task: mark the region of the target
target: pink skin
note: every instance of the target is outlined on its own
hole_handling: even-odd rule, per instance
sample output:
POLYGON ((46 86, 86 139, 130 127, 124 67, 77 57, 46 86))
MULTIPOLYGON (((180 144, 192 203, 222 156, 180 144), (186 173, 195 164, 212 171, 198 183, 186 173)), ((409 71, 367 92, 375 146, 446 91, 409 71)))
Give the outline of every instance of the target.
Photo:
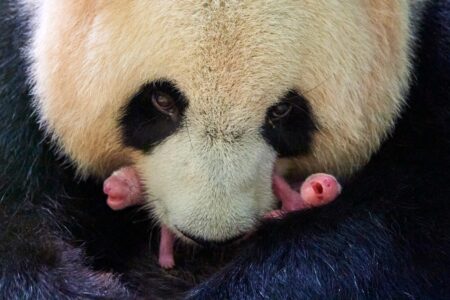
MULTIPOLYGON (((108 194, 107 203, 110 208, 114 210, 120 210, 132 206, 144 204, 143 189, 137 171, 132 167, 124 167, 114 172, 109 178, 104 181, 103 190, 107 196, 108 194)), ((161 225, 161 233, 159 253, 159 263, 162 268, 169 269, 175 266, 173 251, 174 237, 173 233, 165 225, 161 225)))
POLYGON ((167 226, 163 225, 161 227, 161 232, 159 252, 159 257, 158 261, 160 266, 165 269, 170 269, 174 267, 175 266, 174 253, 173 254, 174 242, 175 238, 174 235, 167 226))
MULTIPOLYGON (((288 183, 280 176, 275 174, 273 176, 273 191, 277 198, 281 201, 282 205, 281 209, 272 211, 266 214, 264 218, 280 218, 286 213, 324 205, 335 199, 341 193, 341 187, 337 180, 331 175, 321 173, 317 173, 310 176, 303 182, 299 190, 292 189, 288 183)), ((137 171, 132 167, 124 167, 114 172, 109 178, 104 181, 103 191, 108 196, 107 201, 108 206, 114 210, 119 210, 136 205, 144 204, 143 189, 137 171)), ((167 226, 162 224, 159 253, 159 263, 162 268, 169 269, 173 268, 175 264, 173 252, 173 248, 175 237, 167 226)))
POLYGON ((142 196, 142 188, 140 180, 136 170, 132 167, 123 167, 116 171, 108 178, 104 181, 103 190, 106 195, 108 194, 107 203, 110 208, 114 210, 121 210, 128 207, 145 203, 144 202, 144 198, 142 196))
POLYGON ((328 174, 321 173, 317 173, 308 177, 302 184, 299 191, 292 189, 288 183, 280 176, 276 174, 273 175, 273 190, 276 197, 281 201, 282 205, 281 209, 272 211, 265 215, 266 218, 280 218, 284 214, 288 212, 296 211, 324 205, 334 200, 341 193, 341 186, 336 179, 336 178, 328 174))

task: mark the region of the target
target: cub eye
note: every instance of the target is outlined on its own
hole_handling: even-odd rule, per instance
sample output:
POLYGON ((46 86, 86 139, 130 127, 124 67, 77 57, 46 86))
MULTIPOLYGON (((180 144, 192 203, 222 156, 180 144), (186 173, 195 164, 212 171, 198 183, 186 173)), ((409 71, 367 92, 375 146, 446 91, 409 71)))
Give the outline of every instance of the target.
POLYGON ((280 103, 273 107, 270 113, 271 117, 272 120, 276 120, 281 119, 287 116, 292 110, 292 104, 284 102, 282 103, 280 103))
POLYGON ((158 91, 156 91, 151 94, 151 100, 156 109, 157 109, 161 112, 168 115, 173 118, 178 114, 178 110, 176 104, 175 99, 169 95, 165 93, 158 91))

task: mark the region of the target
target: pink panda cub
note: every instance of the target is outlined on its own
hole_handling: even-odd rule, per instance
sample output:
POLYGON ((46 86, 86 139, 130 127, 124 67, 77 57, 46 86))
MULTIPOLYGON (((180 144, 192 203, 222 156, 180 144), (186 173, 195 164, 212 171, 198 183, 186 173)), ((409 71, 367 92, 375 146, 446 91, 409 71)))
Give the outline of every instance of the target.
MULTIPOLYGON (((286 213, 324 205, 334 200, 341 193, 341 186, 337 180, 331 175, 322 173, 318 173, 310 176, 302 183, 299 190, 292 188, 281 176, 274 174, 272 183, 274 193, 281 202, 281 209, 275 210, 266 214, 264 218, 280 218, 286 213)), ((109 178, 104 181, 103 191, 108 196, 107 201, 108 206, 114 210, 119 210, 136 205, 144 204, 145 200, 143 196, 143 188, 137 172, 133 167, 124 167, 114 172, 109 178)), ((161 227, 161 235, 158 261, 161 267, 167 269, 173 268, 175 264, 173 252, 173 246, 175 237, 168 227, 163 224, 161 227)))
MULTIPOLYGON (((104 182, 103 189, 104 193, 108 196, 107 201, 107 205, 113 210, 121 210, 131 206, 140 205, 145 203, 145 199, 143 195, 143 188, 136 169, 132 167, 123 167, 116 171, 108 178, 104 182)), ((158 262, 161 267, 167 269, 173 268, 175 264, 173 252, 173 248, 175 237, 168 227, 163 224, 161 227, 161 233, 158 262)))
POLYGON ((294 189, 288 184, 284 178, 276 174, 273 175, 272 181, 273 191, 276 197, 280 200, 282 205, 281 209, 272 211, 266 214, 266 217, 280 217, 283 213, 301 210, 324 205, 332 201, 340 194, 342 189, 341 186, 335 177, 331 175, 323 173, 316 173, 306 178, 304 182, 301 183, 299 190, 294 189))

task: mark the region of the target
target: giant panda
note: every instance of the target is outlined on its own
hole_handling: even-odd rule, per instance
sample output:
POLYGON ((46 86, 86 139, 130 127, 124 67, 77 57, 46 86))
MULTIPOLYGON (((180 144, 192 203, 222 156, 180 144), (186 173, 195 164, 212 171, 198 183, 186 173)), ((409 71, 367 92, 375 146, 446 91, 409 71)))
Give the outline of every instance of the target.
POLYGON ((138 298, 245 299, 352 299, 379 298, 436 299, 449 297, 450 259, 450 184, 450 1, 385 0, 311 1, 306 0, 218 1, 4 0, 0 2, 0 160, 0 299, 134 299, 138 298), (278 220, 262 220, 261 216, 277 205, 270 186, 273 170, 296 182, 314 172, 328 172, 338 177, 344 188, 337 200, 323 207, 290 213, 278 220), (107 208, 100 184, 116 169, 133 164, 139 171, 146 189, 147 207, 114 212, 107 208), (166 224, 189 244, 179 246, 179 268, 165 272, 156 265, 155 252, 157 224, 166 224), (252 231, 250 238, 240 237, 252 231))

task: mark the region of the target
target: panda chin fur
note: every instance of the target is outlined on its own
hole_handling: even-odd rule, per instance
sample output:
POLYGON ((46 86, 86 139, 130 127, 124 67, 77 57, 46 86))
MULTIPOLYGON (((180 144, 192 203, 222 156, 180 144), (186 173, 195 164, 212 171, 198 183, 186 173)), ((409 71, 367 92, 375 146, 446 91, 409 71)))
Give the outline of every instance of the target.
MULTIPOLYGON (((256 8, 253 1, 186 1, 136 2, 108 1, 4 1, 0 3, 0 102, 0 162, 0 298, 178 298, 205 299, 406 298, 449 298, 450 292, 446 278, 450 278, 448 185, 450 161, 449 129, 450 67, 450 1, 302 1, 302 6, 296 1, 266 1, 256 8), (341 196, 330 205, 288 215, 285 219, 262 222, 252 238, 239 244, 212 251, 180 245, 177 270, 169 274, 159 269, 155 259, 157 235, 146 211, 132 209, 114 213, 106 207, 99 182, 121 165, 136 164, 146 178, 151 201, 163 201, 161 206, 148 203, 158 219, 170 224, 171 216, 183 220, 198 216, 181 217, 166 213, 165 193, 176 193, 166 198, 175 199, 184 191, 166 183, 173 175, 162 162, 165 152, 179 156, 181 184, 185 184, 190 168, 193 182, 213 173, 219 183, 229 183, 239 166, 230 165, 229 174, 218 173, 227 159, 241 163, 243 179, 257 175, 262 201, 250 203, 244 218, 268 210, 273 200, 267 186, 278 151, 262 133, 268 110, 292 90, 305 98, 311 119, 305 139, 308 146, 298 157, 286 157, 276 161, 278 171, 301 176, 318 171, 330 172, 346 179, 341 196), (127 106, 142 86, 155 81, 172 81, 190 103, 185 112, 192 130, 191 141, 185 126, 146 151, 125 141, 123 119, 127 106), (262 168, 245 152, 254 148, 261 154, 262 168), (194 158, 216 168, 203 170, 198 162, 190 167, 185 157, 194 158), (204 152, 189 153, 205 144, 205 135, 213 141, 204 152), (230 149, 229 136, 240 137, 239 147, 230 149), (155 31, 174 37, 171 41, 155 38, 155 31), (213 160, 215 153, 228 153, 220 163, 213 160), (304 20, 296 31, 291 18, 304 20), (300 39, 304 45, 301 49, 291 43, 300 39), (175 147, 182 144, 188 145, 180 154, 175 147), (213 102, 221 109, 215 111, 207 104, 213 102), (161 169, 161 175, 150 172, 152 168, 161 169), (285 57, 310 57, 293 61, 285 57), (230 129, 219 126, 226 123, 235 125, 230 129), (164 181, 153 188, 152 181, 164 181), (205 123, 214 125, 203 131, 205 123)), ((202 218, 225 228, 232 225, 218 218, 202 218)), ((223 238, 210 228, 199 233, 209 237, 223 238)), ((188 223, 193 232, 202 226, 188 223)), ((246 229, 256 225, 240 224, 246 229)), ((231 192, 224 186, 223 195, 231 192)))

